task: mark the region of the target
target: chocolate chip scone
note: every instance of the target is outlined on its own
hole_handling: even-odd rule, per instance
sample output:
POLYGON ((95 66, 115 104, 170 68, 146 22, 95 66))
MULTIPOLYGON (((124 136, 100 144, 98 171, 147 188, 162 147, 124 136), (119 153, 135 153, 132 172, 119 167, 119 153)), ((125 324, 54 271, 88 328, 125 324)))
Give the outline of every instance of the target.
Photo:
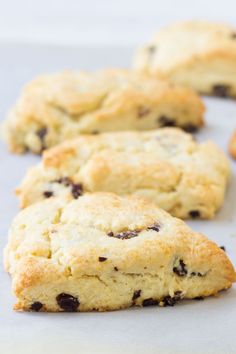
POLYGON ((168 78, 171 82, 193 88, 199 92, 222 97, 236 97, 236 29, 231 26, 207 22, 195 21, 178 23, 167 27, 159 31, 150 42, 137 52, 134 65, 137 70, 146 73, 150 74, 155 77, 168 78))
POLYGON ((29 150, 35 153, 39 153, 43 150, 67 139, 75 137, 82 133, 94 134, 106 131, 131 130, 148 130, 166 126, 178 126, 188 131, 193 131, 203 125, 204 105, 197 95, 189 89, 172 86, 166 81, 150 78, 145 75, 117 69, 102 71, 94 73, 77 72, 67 72, 39 77, 27 85, 23 91, 16 105, 11 111, 8 118, 3 126, 3 135, 11 151, 19 153, 29 150))
POLYGON ((235 130, 230 140, 229 145, 229 152, 231 156, 235 159, 236 159, 236 130, 235 130))
POLYGON ((102 311, 126 308, 134 305, 141 306, 157 305, 172 306, 182 299, 189 299, 209 296, 230 287, 235 280, 235 272, 225 252, 205 237, 192 231, 184 222, 171 216, 153 204, 135 197, 122 197, 108 193, 86 194, 77 200, 68 201, 56 198, 37 203, 25 209, 16 217, 10 230, 9 242, 5 251, 5 268, 13 277, 13 290, 17 300, 15 310, 50 311, 102 311))
POLYGON ((115 193, 119 195, 137 195, 152 200, 159 206, 168 211, 173 215, 183 218, 212 218, 217 210, 222 205, 229 172, 229 165, 227 159, 214 143, 210 142, 199 144, 194 140, 190 134, 184 132, 177 128, 165 128, 147 132, 136 132, 106 133, 94 136, 81 136, 76 139, 65 142, 45 152, 41 163, 35 167, 31 168, 17 191, 22 207, 26 206, 42 199, 57 196, 77 198, 84 193, 102 191, 115 193))

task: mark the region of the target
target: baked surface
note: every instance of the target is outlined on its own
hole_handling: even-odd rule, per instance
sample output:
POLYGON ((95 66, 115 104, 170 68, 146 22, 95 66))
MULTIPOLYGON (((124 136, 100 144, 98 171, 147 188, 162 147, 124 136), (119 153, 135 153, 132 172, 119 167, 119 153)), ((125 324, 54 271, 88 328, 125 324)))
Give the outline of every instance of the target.
POLYGON ((95 72, 94 73, 80 72, 66 72, 42 76, 34 80, 25 87, 17 103, 10 113, 3 126, 3 135, 11 151, 19 153, 29 150, 35 153, 40 153, 45 149, 65 140, 76 137, 81 133, 95 133, 107 131, 134 130, 149 130, 164 126, 174 125, 179 126, 188 131, 192 131, 202 126, 203 122, 204 105, 198 96, 189 89, 172 86, 165 81, 121 69, 95 72))
POLYGON ((165 128, 157 130, 144 132, 105 133, 94 136, 81 136, 77 139, 68 141, 45 152, 41 163, 29 170, 21 185, 17 190, 20 201, 21 207, 25 207, 37 201, 54 196, 72 197, 77 198, 83 193, 102 191, 115 193, 119 195, 137 195, 152 200, 159 206, 168 211, 173 215, 182 218, 196 217, 205 218, 212 218, 223 202, 225 190, 229 174, 229 163, 225 156, 213 142, 198 144, 190 134, 184 132, 177 128, 165 128))
POLYGON ((54 311, 87 311, 96 310, 100 311, 122 309, 133 305, 144 306, 158 304, 162 306, 172 306, 181 299, 203 297, 216 294, 220 290, 229 288, 235 280, 235 272, 224 251, 205 237, 192 231, 184 222, 171 216, 151 203, 135 197, 122 197, 108 193, 86 194, 79 199, 68 202, 59 198, 50 199, 33 205, 20 212, 13 222, 9 235, 9 242, 5 250, 5 268, 13 277, 13 290, 17 300, 15 310, 54 311))
POLYGON ((139 71, 150 74, 154 77, 167 78, 172 82, 193 88, 201 93, 209 94, 222 97, 236 97, 236 29, 230 26, 221 24, 198 21, 192 21, 188 22, 181 22, 167 27, 161 30, 142 48, 137 53, 135 59, 134 66, 139 71))
POLYGON ((229 145, 229 152, 231 156, 235 159, 236 159, 236 130, 235 130, 230 140, 229 145))

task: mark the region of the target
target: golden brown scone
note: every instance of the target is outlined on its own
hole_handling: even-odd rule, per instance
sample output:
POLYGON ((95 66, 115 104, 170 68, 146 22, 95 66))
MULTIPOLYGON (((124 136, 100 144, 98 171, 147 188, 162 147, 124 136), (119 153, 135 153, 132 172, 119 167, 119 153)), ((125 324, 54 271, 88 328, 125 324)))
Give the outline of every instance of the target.
POLYGON ((25 87, 17 103, 10 113, 3 127, 3 135, 11 151, 19 153, 29 150, 35 153, 39 153, 43 150, 67 139, 76 137, 82 133, 97 133, 107 131, 134 130, 148 130, 166 126, 178 126, 188 131, 193 131, 203 125, 204 106, 201 100, 192 90, 171 85, 165 81, 128 71, 119 69, 102 71, 94 73, 78 72, 66 72, 39 77, 25 87))
POLYGON ((154 205, 136 197, 122 197, 107 193, 100 193, 83 196, 76 200, 70 201, 54 198, 33 205, 23 210, 15 219, 10 230, 8 244, 5 251, 5 268, 13 277, 13 291, 17 299, 15 310, 50 311, 104 311, 126 308, 134 305, 141 306, 157 305, 164 306, 172 306, 182 299, 189 299, 214 295, 220 291, 229 288, 236 279, 234 268, 223 250, 202 235, 194 232, 181 220, 174 218, 154 205))
POLYGON ((94 136, 81 136, 76 139, 65 142, 45 152, 41 163, 30 169, 17 191, 22 208, 43 199, 55 196, 73 197, 77 198, 83 193, 100 191, 111 192, 121 195, 137 195, 152 200, 159 206, 175 216, 183 218, 212 218, 223 203, 225 191, 230 171, 227 158, 213 142, 198 144, 190 134, 184 132, 177 128, 165 128, 154 131, 144 132, 136 132, 106 133, 94 136))
POLYGON ((236 29, 230 26, 221 24, 199 21, 191 21, 189 22, 183 22, 171 25, 161 30, 153 37, 151 41, 137 52, 134 65, 137 70, 141 72, 150 74, 154 77, 158 77, 167 79, 174 83, 190 87, 202 93, 223 97, 236 97, 236 29))
POLYGON ((229 152, 231 156, 235 159, 236 159, 236 130, 235 130, 230 140, 229 145, 229 152))

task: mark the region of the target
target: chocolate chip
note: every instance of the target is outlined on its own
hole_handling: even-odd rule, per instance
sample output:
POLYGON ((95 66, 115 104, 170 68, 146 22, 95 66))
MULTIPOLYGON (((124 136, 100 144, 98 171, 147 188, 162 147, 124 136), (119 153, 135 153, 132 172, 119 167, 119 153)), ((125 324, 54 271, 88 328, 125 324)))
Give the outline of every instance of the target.
POLYGON ((72 196, 76 199, 83 194, 83 188, 82 184, 78 183, 73 183, 72 179, 68 177, 62 177, 56 180, 53 180, 52 183, 57 183, 62 184, 67 187, 70 186, 71 186, 71 192, 72 196))
POLYGON ((182 292, 181 291, 177 291, 173 294, 175 295, 172 297, 169 295, 165 296, 162 301, 164 307, 169 306, 173 306, 178 302, 182 299, 181 298, 182 292))
POLYGON ((187 270, 186 265, 181 258, 179 261, 179 265, 174 267, 173 268, 173 272, 179 276, 183 276, 187 275, 187 270))
POLYGON ((226 98, 230 96, 230 87, 229 85, 217 84, 219 85, 214 85, 212 88, 212 94, 218 97, 226 98))
POLYGON ((113 268, 115 269, 113 270, 118 271, 118 268, 116 267, 113 268))
POLYGON ((151 56, 155 53, 157 49, 154 45, 151 45, 147 47, 147 50, 150 56, 151 56))
POLYGON ((172 297, 168 295, 169 296, 164 297, 162 301, 163 303, 163 305, 164 307, 169 306, 174 306, 175 304, 174 296, 172 299, 172 297))
POLYGON ((193 218, 199 218, 200 216, 200 212, 197 210, 193 210, 189 211, 189 216, 193 218))
POLYGON ((187 132, 190 133, 195 133, 198 129, 198 127, 192 124, 187 124, 183 126, 182 125, 182 129, 187 132))
POLYGON ((189 275, 193 276, 197 276, 201 277, 204 275, 199 272, 191 272, 191 274, 189 275))
POLYGON ((55 194, 51 191, 44 191, 43 194, 45 198, 49 198, 53 196, 55 194))
POLYGON ((176 126, 176 123, 174 119, 168 117, 163 115, 164 116, 160 116, 158 119, 159 124, 160 122, 161 127, 172 127, 176 126))
POLYGON ((76 184, 72 184, 72 187, 71 192, 72 196, 76 199, 83 194, 83 189, 82 184, 78 184, 80 183, 76 184))
POLYGON ((37 302, 32 303, 30 307, 31 312, 32 311, 36 311, 36 312, 40 311, 43 306, 44 305, 40 302, 36 301, 37 302))
POLYGON ((233 39, 236 39, 236 32, 232 32, 230 37, 233 39))
POLYGON ((52 181, 52 183, 57 183, 65 185, 63 186, 68 186, 73 184, 73 181, 68 177, 62 177, 56 180, 52 181))
POLYGON ((177 297, 181 298, 182 294, 182 291, 175 291, 174 294, 175 297, 177 297))
POLYGON ((198 301, 203 300, 204 300, 204 297, 200 296, 198 296, 193 299, 195 300, 200 300, 198 301))
POLYGON ((143 300, 142 306, 143 305, 145 307, 149 306, 158 305, 158 301, 153 299, 154 298, 150 298, 143 300))
POLYGON ((161 231, 160 230, 160 225, 157 223, 156 223, 151 226, 147 227, 147 230, 153 230, 157 232, 161 231))
POLYGON ((98 258, 99 262, 103 262, 107 260, 107 258, 105 257, 100 257, 98 258))
POLYGON ((96 135, 100 134, 99 133, 99 131, 98 130, 95 130, 91 131, 91 134, 96 135))
POLYGON ((226 252, 226 250, 225 246, 220 246, 220 250, 221 249, 226 252))
POLYGON ((132 300, 133 301, 140 297, 141 293, 141 290, 138 290, 134 291, 133 295, 132 300))
POLYGON ((141 118, 148 115, 151 111, 150 108, 142 106, 138 107, 138 117, 141 118))
POLYGON ((36 135, 40 138, 41 141, 43 141, 47 133, 47 128, 45 127, 42 128, 36 131, 36 135))
POLYGON ((45 143, 45 138, 48 131, 46 127, 42 127, 44 128, 39 129, 36 131, 36 135, 37 135, 41 142, 41 152, 46 148, 45 143))
POLYGON ((64 293, 60 293, 56 298, 56 300, 61 309, 68 312, 75 312, 77 311, 80 304, 77 298, 72 296, 72 295, 64 293))
POLYGON ((122 240, 127 239, 134 238, 132 237, 137 237, 140 231, 132 230, 134 231, 125 231, 120 233, 114 234, 113 232, 109 232, 107 235, 110 237, 114 237, 122 240))

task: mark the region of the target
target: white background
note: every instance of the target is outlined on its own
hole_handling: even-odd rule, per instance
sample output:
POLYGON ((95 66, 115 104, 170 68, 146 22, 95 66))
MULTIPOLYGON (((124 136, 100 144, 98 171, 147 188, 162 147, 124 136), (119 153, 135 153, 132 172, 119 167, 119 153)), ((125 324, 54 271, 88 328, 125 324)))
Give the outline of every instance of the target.
POLYGON ((82 44, 134 44, 145 41, 156 29, 170 22, 185 19, 208 19, 218 21, 228 22, 236 25, 236 0, 230 0, 112 0, 0 0, 0 41, 19 41, 39 43, 82 44))
MULTIPOLYGON (((155 0, 83 0, 39 0, 0 0, 0 121, 5 117, 5 113, 15 101, 23 84, 40 72, 49 72, 67 67, 93 69, 106 66, 124 66, 130 63, 134 46, 145 40, 158 28, 171 22, 186 19, 208 19, 236 24, 236 0, 175 0, 155 0), (65 49, 51 44, 61 44, 71 46, 65 49), (33 45, 21 45, 22 41, 33 45)), ((173 308, 150 308, 102 313, 61 314, 19 313, 12 311, 14 299, 10 295, 11 282, 9 276, 4 272, 1 258, 0 263, 0 354, 7 354, 121 354, 236 354, 235 330, 236 326, 235 287, 216 298, 210 298, 201 302, 187 301, 173 308)), ((0 253, 7 241, 7 230, 13 217, 18 211, 18 204, 13 192, 25 173, 27 167, 39 160, 35 155, 16 156, 7 152, 6 147, 0 141, 0 253)), ((225 246, 229 257, 235 262, 236 248, 235 215, 236 165, 231 161, 234 171, 223 208, 213 221, 195 221, 190 223, 194 230, 202 232, 219 244, 225 246)), ((206 127, 197 135, 198 139, 212 138, 226 151, 229 136, 235 124, 236 106, 234 101, 207 98, 206 127)))

